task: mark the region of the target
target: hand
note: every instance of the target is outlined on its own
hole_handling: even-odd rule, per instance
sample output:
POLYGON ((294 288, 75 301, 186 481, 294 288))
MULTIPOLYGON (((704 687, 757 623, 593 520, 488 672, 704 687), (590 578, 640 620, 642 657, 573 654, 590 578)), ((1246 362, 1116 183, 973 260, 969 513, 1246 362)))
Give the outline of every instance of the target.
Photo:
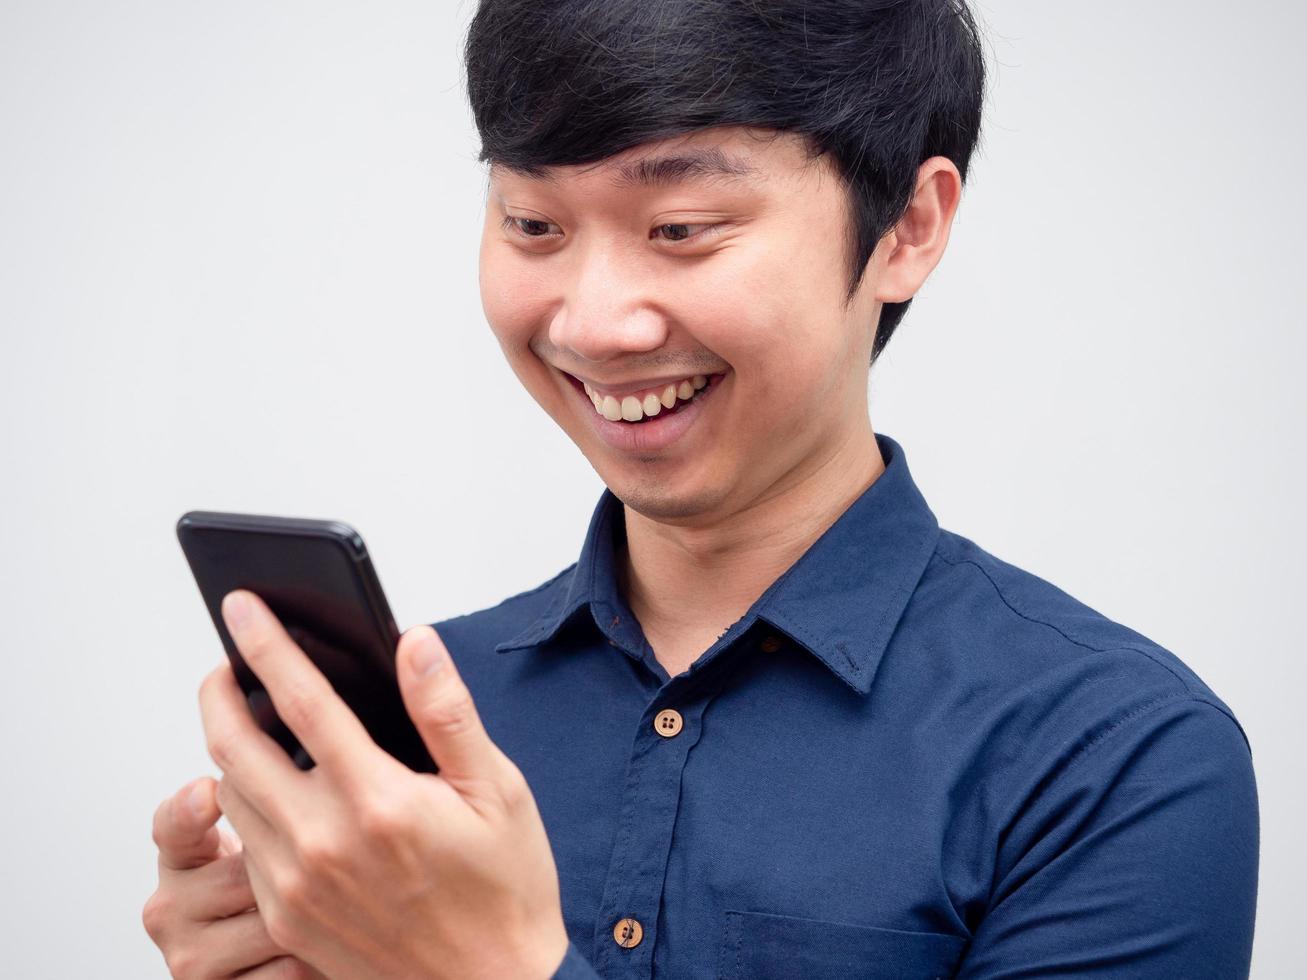
POLYGON ((244 659, 266 688, 277 712, 317 764, 307 772, 299 770, 281 748, 256 725, 226 661, 206 678, 201 689, 201 706, 210 755, 224 774, 217 791, 218 804, 242 837, 250 884, 273 941, 334 979, 429 978, 549 980, 567 950, 556 869, 543 823, 523 774, 490 739, 439 635, 428 626, 412 628, 401 637, 395 659, 405 707, 441 770, 438 775, 414 772, 378 747, 354 715, 258 596, 240 589, 224 598, 223 617, 244 659))
POLYGON ((142 916, 146 931, 162 952, 171 975, 176 978, 228 978, 236 974, 256 980, 305 980, 321 976, 271 941, 258 910, 245 870, 240 841, 215 825, 220 814, 215 799, 216 782, 206 776, 191 783, 161 803, 154 814, 153 837, 159 851, 159 886, 144 905, 142 916))

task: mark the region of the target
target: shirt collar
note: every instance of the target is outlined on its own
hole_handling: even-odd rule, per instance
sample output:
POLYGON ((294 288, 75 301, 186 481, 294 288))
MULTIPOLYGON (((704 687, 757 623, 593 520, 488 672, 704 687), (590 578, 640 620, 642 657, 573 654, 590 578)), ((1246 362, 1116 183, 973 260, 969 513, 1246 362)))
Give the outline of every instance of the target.
MULTIPOLYGON (((886 468, 807 551, 760 596, 743 619, 759 619, 787 635, 858 692, 868 693, 887 644, 935 548, 940 526, 912 478, 902 446, 886 434, 875 435, 886 468)), ((617 586, 616 541, 625 531, 621 501, 606 488, 594 510, 580 556, 569 575, 561 575, 546 610, 517 635, 494 648, 501 653, 550 642, 586 606, 596 626, 611 638, 613 626, 631 618, 617 586)))

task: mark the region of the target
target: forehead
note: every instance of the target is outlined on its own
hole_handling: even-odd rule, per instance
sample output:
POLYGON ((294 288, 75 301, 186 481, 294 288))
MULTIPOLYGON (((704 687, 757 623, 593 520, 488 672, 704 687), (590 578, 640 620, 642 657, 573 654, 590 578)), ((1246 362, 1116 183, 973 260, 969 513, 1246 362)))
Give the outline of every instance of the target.
POLYGON ((590 164, 535 167, 492 161, 490 169, 490 180, 516 179, 557 188, 577 182, 585 184, 595 181, 617 190, 659 188, 690 184, 749 187, 762 185, 777 176, 792 164, 797 151, 789 141, 772 138, 764 141, 744 139, 735 134, 719 136, 697 134, 693 136, 645 143, 590 164))

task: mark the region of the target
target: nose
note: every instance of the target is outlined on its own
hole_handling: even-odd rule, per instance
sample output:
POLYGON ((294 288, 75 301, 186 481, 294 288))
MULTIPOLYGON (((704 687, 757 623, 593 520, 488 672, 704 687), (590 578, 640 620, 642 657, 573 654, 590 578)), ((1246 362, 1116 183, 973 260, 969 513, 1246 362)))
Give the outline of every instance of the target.
POLYGON ((602 362, 628 355, 656 350, 666 343, 668 331, 665 318, 650 301, 648 280, 636 270, 625 266, 610 248, 591 248, 580 260, 576 274, 549 326, 549 341, 587 361, 602 362))

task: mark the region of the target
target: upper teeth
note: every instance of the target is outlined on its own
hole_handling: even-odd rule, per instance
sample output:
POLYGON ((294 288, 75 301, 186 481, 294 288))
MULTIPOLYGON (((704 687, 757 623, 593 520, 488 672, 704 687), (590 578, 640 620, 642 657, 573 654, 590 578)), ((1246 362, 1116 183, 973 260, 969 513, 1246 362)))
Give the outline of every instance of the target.
POLYGON ((639 422, 646 416, 657 416, 664 408, 671 409, 678 400, 686 401, 692 398, 696 392, 707 385, 707 376, 696 375, 674 383, 669 383, 660 389, 634 393, 619 399, 612 395, 600 395, 587 383, 582 383, 596 411, 610 421, 624 420, 630 422, 639 422))

